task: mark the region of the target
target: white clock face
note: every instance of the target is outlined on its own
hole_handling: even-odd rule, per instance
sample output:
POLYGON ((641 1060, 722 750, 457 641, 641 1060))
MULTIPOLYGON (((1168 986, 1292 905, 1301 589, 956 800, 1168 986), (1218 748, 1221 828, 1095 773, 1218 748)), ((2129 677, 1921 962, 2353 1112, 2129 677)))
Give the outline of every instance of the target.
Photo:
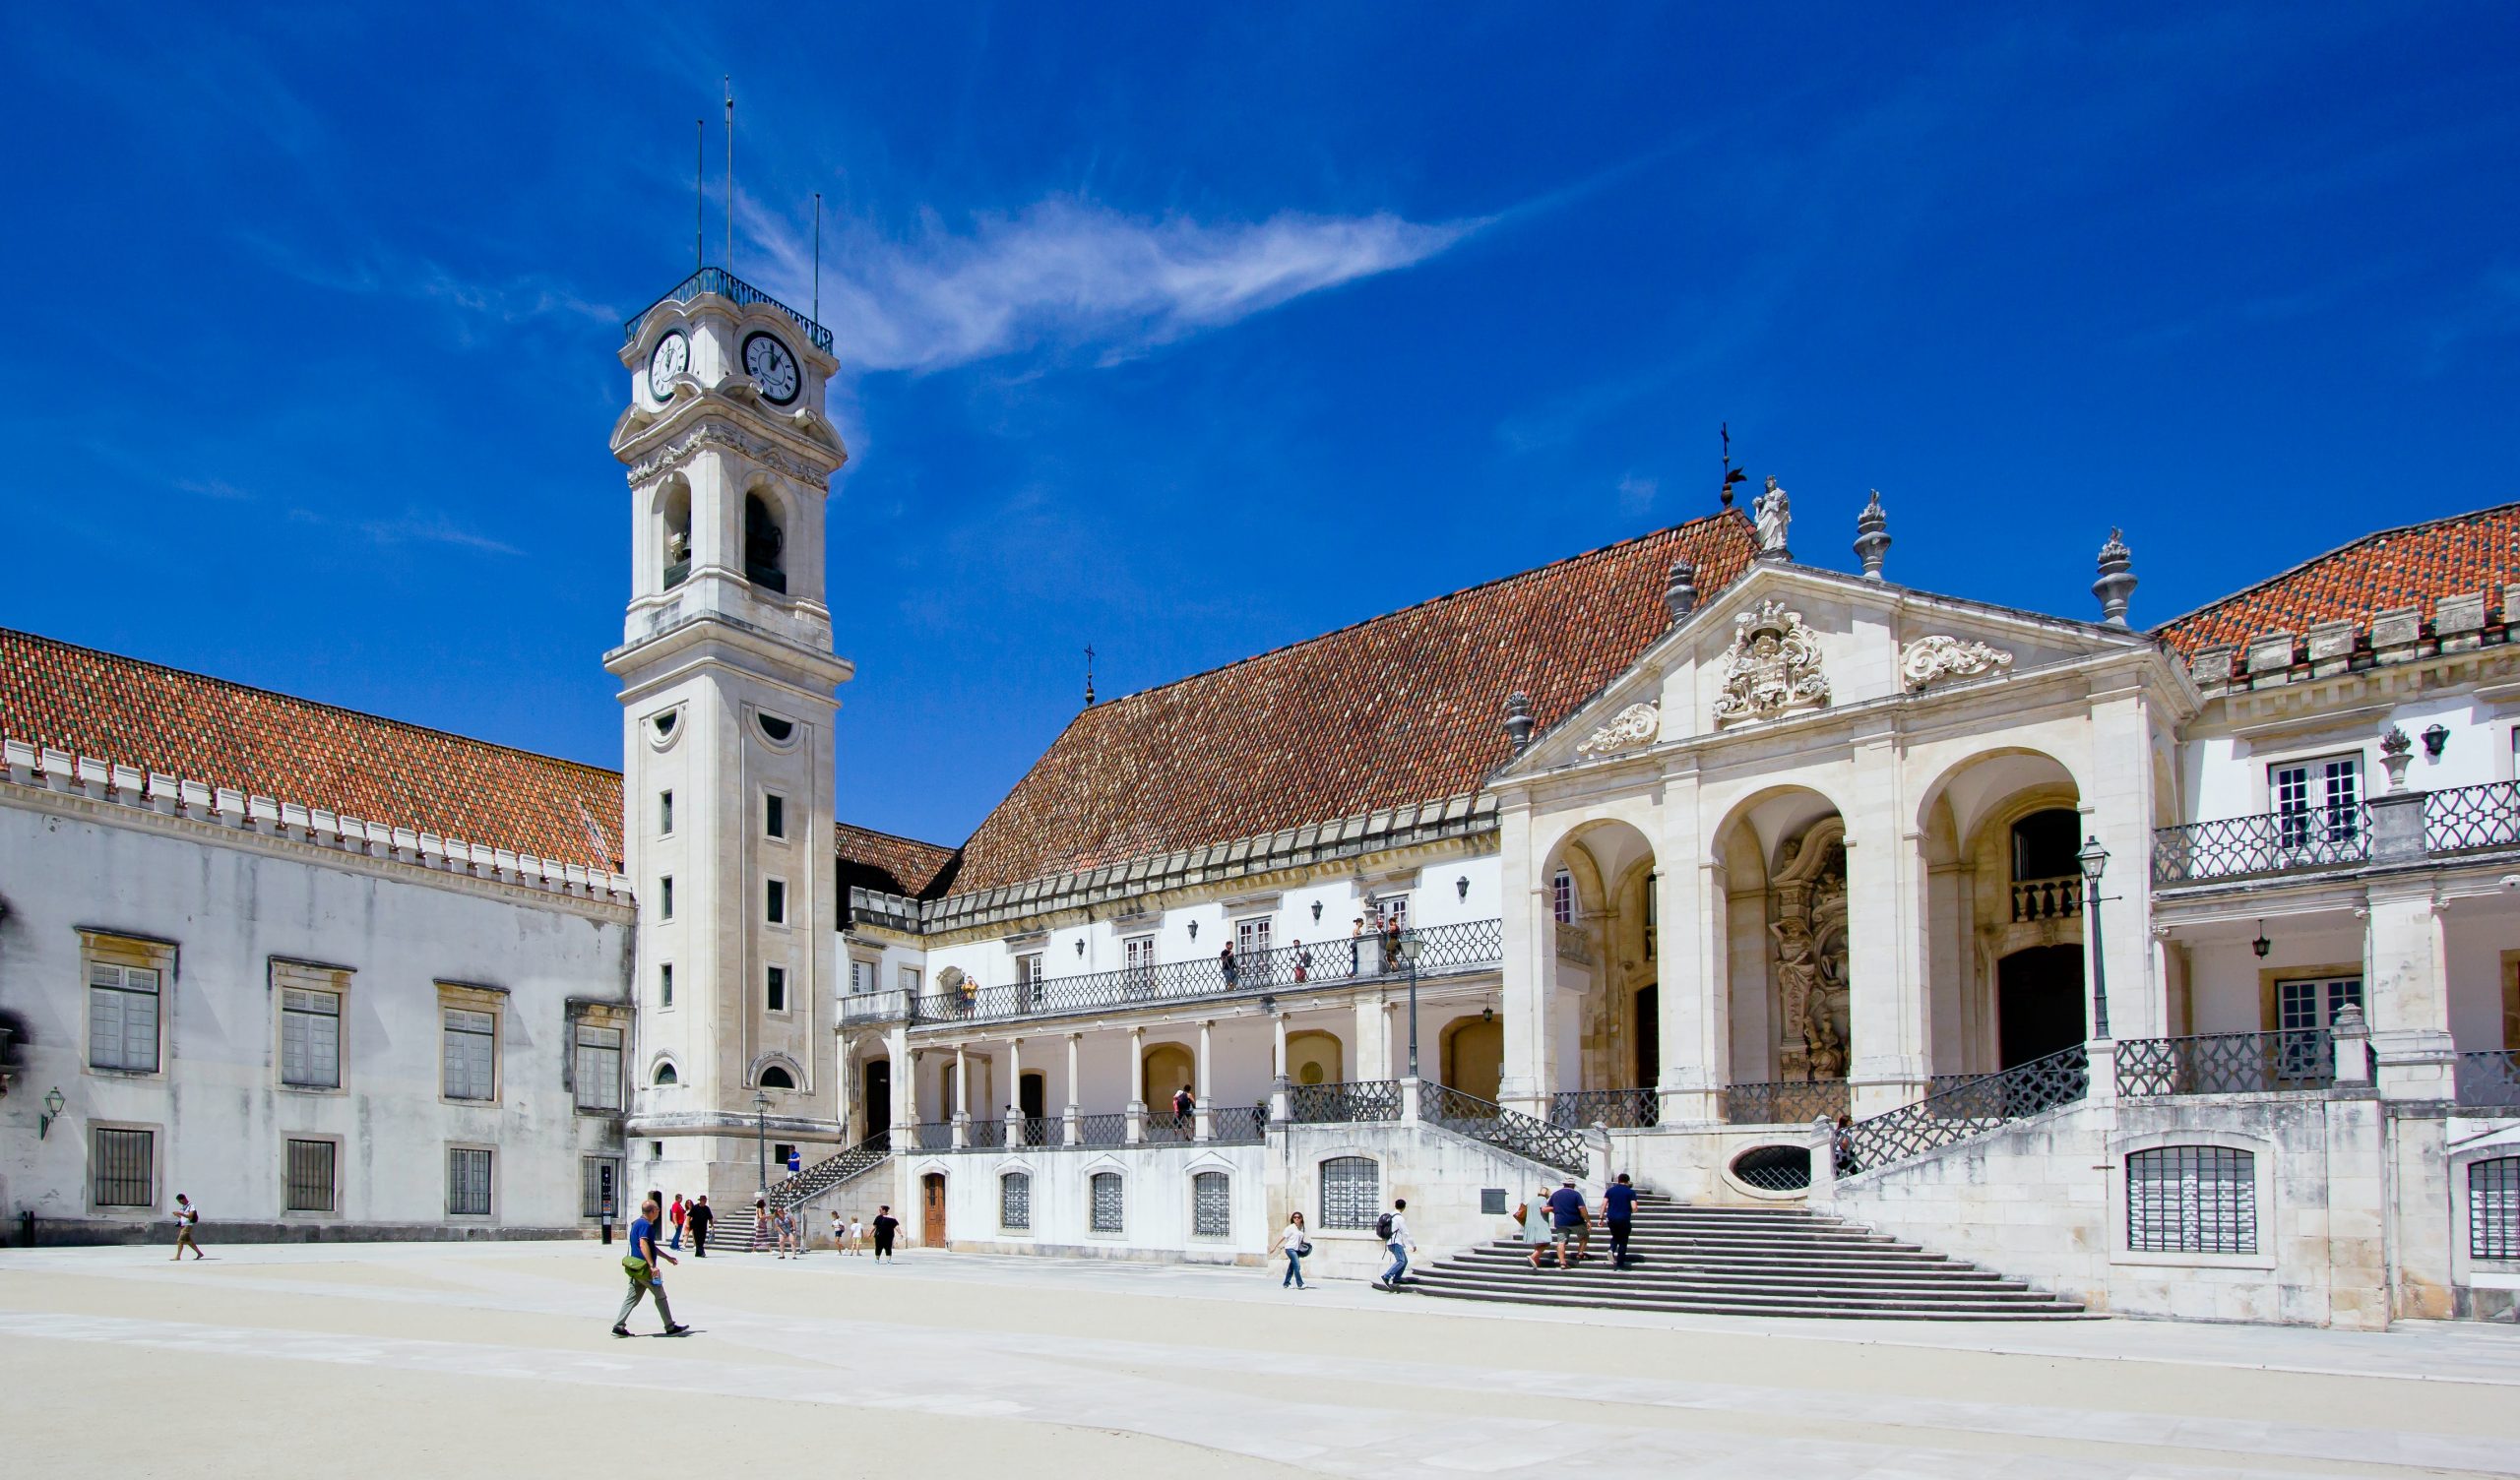
POLYGON ((767 333, 754 334, 744 341, 742 355, 745 370, 759 385, 765 398, 775 403, 784 405, 793 401, 800 391, 800 375, 792 354, 779 339, 767 333))
POLYGON ((648 384, 652 396, 661 401, 666 400, 669 379, 689 368, 689 340, 680 333, 669 334, 660 340, 653 350, 648 371, 648 384))

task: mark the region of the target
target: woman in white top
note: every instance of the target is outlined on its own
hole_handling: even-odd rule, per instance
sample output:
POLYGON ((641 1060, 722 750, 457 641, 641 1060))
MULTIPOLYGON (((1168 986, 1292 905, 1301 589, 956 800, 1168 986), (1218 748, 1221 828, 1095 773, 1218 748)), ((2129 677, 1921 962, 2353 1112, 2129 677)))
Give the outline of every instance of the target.
POLYGON ((1291 1285, 1298 1290, 1306 1288, 1301 1269, 1301 1259, 1309 1250, 1304 1219, 1300 1211, 1291 1212, 1291 1220, 1275 1247, 1286 1254, 1288 1261, 1286 1275, 1282 1280, 1282 1289, 1291 1285))
POLYGON ((1531 1246, 1530 1263, 1535 1269, 1541 1267, 1542 1253, 1552 1242, 1551 1216, 1548 1205, 1548 1192, 1544 1189, 1525 1202, 1521 1234, 1523 1239, 1531 1246))

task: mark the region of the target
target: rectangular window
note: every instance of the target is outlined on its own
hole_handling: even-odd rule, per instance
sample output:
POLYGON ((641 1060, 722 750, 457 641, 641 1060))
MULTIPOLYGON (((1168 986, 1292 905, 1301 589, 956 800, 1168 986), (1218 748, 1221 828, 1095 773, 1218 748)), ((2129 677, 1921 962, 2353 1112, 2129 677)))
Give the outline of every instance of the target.
POLYGON ((2280 980, 2275 984, 2276 1021, 2272 1027, 2283 1036, 2278 1040, 2279 1077, 2291 1079, 2323 1077, 2330 1072, 2331 1051, 2317 1030, 2330 1027, 2339 1012, 2347 1005, 2361 1006, 2362 984, 2360 977, 2334 977, 2330 978, 2280 980))
POLYGON ((1380 1206, 1378 1162, 1368 1157, 1346 1156, 1325 1160, 1320 1167, 1321 1207, 1320 1226, 1325 1229, 1348 1230, 1371 1230, 1376 1220, 1380 1206))
POLYGON ((329 1140, 289 1140, 285 1143, 286 1171, 285 1211, 336 1212, 337 1208, 337 1144, 329 1140))
POLYGON ((1211 1171, 1197 1174, 1193 1180, 1193 1236, 1224 1239, 1230 1234, 1229 1179, 1226 1173, 1211 1171))
POLYGON ((2251 1152, 2218 1146, 2184 1145, 2129 1153, 2125 1163, 2129 1251, 2251 1255, 2257 1252, 2254 1158, 2251 1152))
POLYGON ((1030 1227, 1030 1179, 1027 1173, 1009 1173, 1001 1177, 1001 1227, 1011 1231, 1028 1231, 1030 1227))
POLYGON ((659 907, 659 917, 661 921, 671 921, 674 916, 674 882, 672 876, 662 876, 660 881, 659 907))
POLYGON ((1152 968, 1156 961, 1156 938, 1151 936, 1129 938, 1122 942, 1124 966, 1131 969, 1152 968))
POLYGON ((576 1031, 574 1078, 575 1105, 581 1110, 617 1111, 623 1108, 622 1078, 622 1056, 623 1034, 620 1029, 582 1021, 576 1031))
POLYGON ((672 1008, 674 1000, 674 969, 672 963, 660 963, 659 976, 661 1008, 672 1008))
POLYGON ((489 1148, 450 1147, 448 1155, 448 1214, 485 1216, 491 1212, 492 1152, 489 1148))
POLYGON ((341 1084, 340 1061, 341 994, 331 992, 284 988, 282 993, 282 1079, 284 1084, 299 1087, 338 1088, 341 1084))
POLYGON ((154 1073, 159 1068, 159 1037, 160 974, 157 969, 94 962, 89 965, 90 1061, 94 1068, 154 1073))
POLYGON ((1575 911, 1575 891, 1571 870, 1559 869, 1553 876, 1551 885, 1552 914, 1556 924, 1573 924, 1575 911))
POLYGON ((1404 894, 1381 896, 1376 901, 1376 923, 1378 927, 1387 929, 1394 925, 1405 931, 1409 929, 1411 923, 1410 896, 1404 894))
POLYGON ((154 1207, 154 1132, 100 1127, 92 1129, 92 1167, 93 1201, 96 1206, 154 1207))
POLYGON ((582 1218, 607 1218, 619 1212, 619 1162, 617 1158, 585 1156, 582 1160, 582 1218))
POLYGON ((662 791, 659 795, 659 831, 661 835, 671 835, 674 831, 674 794, 670 789, 662 791))
POLYGON ((900 989, 914 998, 918 993, 921 985, 921 976, 918 968, 905 965, 899 968, 898 979, 900 989))
POLYGON ((2310 850, 2352 842, 2361 835, 2362 761, 2360 754, 2271 766, 2269 783, 2281 845, 2290 850, 2310 850))
POLYGON ((1113 1171, 1093 1174, 1090 1183, 1090 1232, 1115 1234, 1123 1232, 1123 1189, 1121 1176, 1113 1171))
POLYGON ((2520 1157, 2501 1157, 2472 1162, 2469 1167, 2470 1258, 2482 1260, 2520 1260, 2520 1157))
POLYGON ((770 793, 765 795, 764 824, 766 836, 773 838, 786 838, 784 796, 776 793, 770 793))
POLYGON ((877 978, 877 962, 852 957, 850 963, 850 990, 852 994, 874 991, 877 978))
POLYGON ((787 969, 776 965, 767 967, 766 992, 766 1005, 768 1010, 774 1012, 787 1012, 787 969))
POLYGON ((1248 956, 1267 952, 1271 947, 1273 922, 1270 917, 1263 916, 1240 920, 1235 923, 1235 952, 1238 956, 1248 956))
POLYGON ((766 883, 766 920, 772 924, 785 924, 787 920, 787 887, 784 881, 773 879, 766 883))
POLYGON ((446 1008, 443 1012, 443 1094, 450 1099, 487 1101, 496 1098, 495 1066, 496 1017, 492 1013, 446 1008))

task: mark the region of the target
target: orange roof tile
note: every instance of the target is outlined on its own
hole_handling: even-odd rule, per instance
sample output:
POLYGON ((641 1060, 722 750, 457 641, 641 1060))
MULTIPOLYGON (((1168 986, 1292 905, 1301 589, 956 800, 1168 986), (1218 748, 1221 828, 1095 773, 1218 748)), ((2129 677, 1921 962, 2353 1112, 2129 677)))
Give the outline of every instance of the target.
POLYGON ((842 888, 862 888, 910 897, 926 897, 950 880, 952 867, 959 855, 956 849, 858 827, 844 822, 837 825, 842 888))
POLYGON ((2417 605, 2429 623, 2439 598, 2486 590, 2489 608, 2501 605, 2500 588, 2520 580, 2520 503, 2506 505, 2369 534, 2156 628, 2153 635, 2184 657, 2213 645, 2244 646, 2253 639, 2284 630, 2300 637, 2313 624, 2344 619, 2365 626, 2376 612, 2417 605))

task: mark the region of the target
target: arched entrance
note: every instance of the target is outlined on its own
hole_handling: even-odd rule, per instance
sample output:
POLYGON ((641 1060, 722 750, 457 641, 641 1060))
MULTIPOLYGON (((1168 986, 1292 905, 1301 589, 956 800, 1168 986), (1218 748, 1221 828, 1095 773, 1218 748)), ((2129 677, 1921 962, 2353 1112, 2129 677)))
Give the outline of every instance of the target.
POLYGON ((868 1137, 883 1134, 890 1129, 892 1109, 891 1066, 888 1059, 877 1059, 865 1064, 862 1075, 862 1101, 860 1125, 868 1137))
POLYGON ((2088 1037, 2084 1004, 2083 951, 2079 945, 2033 946, 2004 956, 1997 963, 1997 1012, 1999 1068, 2010 1068, 2080 1044, 2088 1037))
POLYGON ((1929 883, 1926 919, 1929 1068, 1935 1076, 1981 1075, 2016 1066, 2083 1042, 2088 1030, 2083 985, 2082 883, 2076 854, 2085 831, 2078 786, 2071 771, 2054 757, 2028 749, 2004 747, 1954 764, 1933 785, 1918 818, 1929 883))
POLYGON ((1637 1020, 1637 1007, 1658 981, 1657 861, 1645 832, 1623 821, 1601 821, 1576 829, 1550 849, 1542 872, 1538 933, 1548 948, 1550 970, 1545 1021, 1508 1023, 1510 1037, 1528 1031, 1542 1038, 1544 1052, 1516 1063, 1545 1066, 1544 1100, 1564 1091, 1650 1088, 1655 1079, 1637 1077, 1658 1067, 1653 1028, 1637 1020))
POLYGON ((1147 1113, 1147 1134, 1151 1140, 1163 1135, 1190 1139, 1195 1128, 1191 1122, 1175 1115, 1174 1097, 1185 1084, 1191 1087, 1194 1095, 1203 1091, 1195 1078, 1195 1057, 1188 1046, 1176 1043, 1150 1045, 1145 1052, 1144 1062, 1147 1113))
POLYGON ((1335 1034, 1319 1030, 1307 1030, 1289 1033, 1287 1074, 1292 1084, 1308 1085, 1341 1082, 1345 1079, 1343 1044, 1335 1034))
POLYGON ((1807 786, 1780 786, 1740 800, 1714 832, 1710 930, 1724 945, 1720 996, 1706 1006, 1712 1076, 1727 1087, 1720 1113, 1733 1123, 1804 1124, 1853 1111, 1850 1073, 1855 1055, 1854 987, 1864 967, 1850 932, 1846 822, 1832 798, 1807 786))
POLYGON ((1456 1020, 1442 1030, 1440 1059, 1443 1083, 1468 1094, 1492 1101, 1497 1097, 1502 1069, 1503 1049, 1503 1026, 1490 1013, 1456 1020))

